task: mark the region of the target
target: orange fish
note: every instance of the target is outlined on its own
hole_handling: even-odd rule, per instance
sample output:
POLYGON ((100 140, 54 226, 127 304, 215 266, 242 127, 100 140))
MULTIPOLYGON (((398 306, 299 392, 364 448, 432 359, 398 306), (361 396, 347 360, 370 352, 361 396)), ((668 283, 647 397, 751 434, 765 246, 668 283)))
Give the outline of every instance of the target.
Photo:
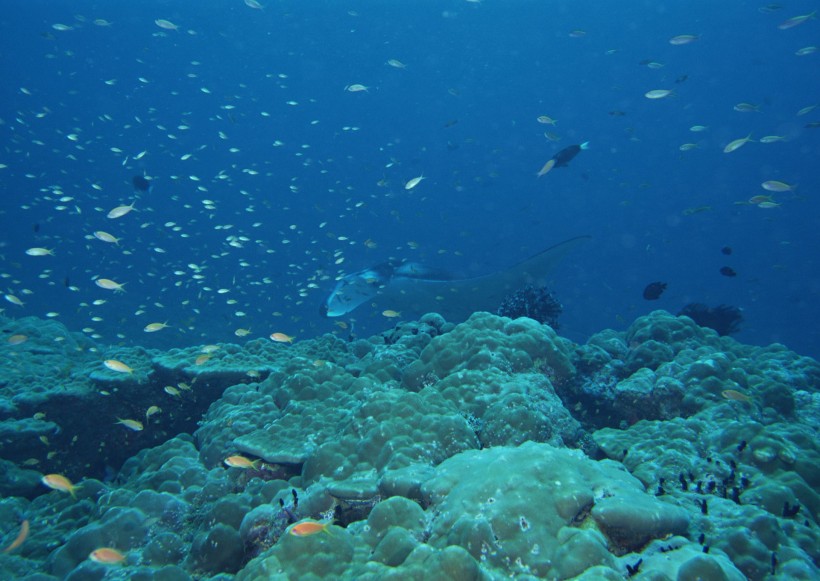
POLYGON ((22 521, 20 531, 18 535, 12 543, 7 547, 2 550, 2 553, 8 553, 21 546, 26 539, 29 533, 30 527, 29 520, 26 519, 22 521))
POLYGON ((117 564, 123 562, 126 558, 124 554, 116 549, 107 547, 103 547, 95 550, 89 555, 89 559, 95 562, 105 564, 117 564))
POLYGON ((64 476, 57 474, 51 474, 47 475, 44 475, 41 479, 42 484, 54 490, 70 493, 76 499, 75 490, 78 486, 74 485, 69 479, 64 476))
POLYGON ((198 356, 195 361, 195 365, 202 365, 209 361, 211 357, 212 356, 208 354, 204 354, 198 356))
POLYGON ((7 342, 11 345, 18 345, 23 343, 27 341, 28 337, 23 334, 16 334, 8 337, 7 342))
POLYGON ((237 468, 248 469, 250 468, 257 469, 258 464, 262 461, 258 459, 252 461, 244 456, 238 455, 228 457, 223 461, 227 466, 237 468))
POLYGON ((275 332, 270 335, 270 339, 275 342, 286 343, 292 343, 295 338, 284 333, 279 332, 275 332))
POLYGON ((725 399, 733 401, 737 401, 748 402, 752 401, 751 397, 741 392, 732 389, 728 389, 721 392, 721 394, 725 399))
POLYGON ((327 534, 331 534, 328 529, 332 522, 324 522, 310 521, 308 520, 292 525, 287 532, 292 535, 301 537, 306 536, 310 536, 322 532, 326 532, 327 534))

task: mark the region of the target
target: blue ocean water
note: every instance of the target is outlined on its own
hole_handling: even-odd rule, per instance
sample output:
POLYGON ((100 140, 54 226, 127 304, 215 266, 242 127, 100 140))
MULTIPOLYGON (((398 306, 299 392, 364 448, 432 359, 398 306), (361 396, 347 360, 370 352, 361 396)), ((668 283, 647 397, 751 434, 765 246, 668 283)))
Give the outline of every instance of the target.
MULTIPOLYGON (((262 10, 236 0, 220 2, 8 2, 1 23, 4 82, 0 88, 2 291, 25 304, 4 303, 7 316, 49 316, 108 343, 140 344, 159 348, 233 340, 236 329, 251 329, 250 337, 282 332, 302 339, 330 331, 349 333, 317 312, 339 276, 391 258, 425 262, 469 277, 504 268, 564 239, 588 233, 594 240, 561 263, 550 286, 565 307, 561 333, 578 342, 601 328, 623 329, 636 317, 658 308, 676 312, 686 303, 729 304, 743 309, 745 320, 737 339, 754 345, 780 341, 801 354, 820 356, 815 320, 819 319, 818 210, 819 108, 798 116, 798 110, 820 103, 819 53, 794 54, 819 42, 815 18, 784 30, 778 24, 817 8, 813 2, 706 2, 626 3, 505 1, 323 2, 265 2, 262 10), (587 141, 591 146, 569 164, 536 179, 537 170, 562 147, 587 141), (642 299, 644 285, 656 280, 669 284, 659 301, 642 299), (771 194, 760 186, 770 179, 798 186, 792 191, 771 194), (114 294, 95 285, 97 277, 122 283, 126 292, 114 294), (105 218, 109 209, 134 202, 135 211, 115 220, 105 218), (151 192, 134 192, 132 176, 151 176, 151 192), (753 140, 732 153, 722 152, 728 142, 751 134, 753 140), (777 206, 765 209, 747 200, 769 194, 777 206), (121 238, 118 246, 93 238, 95 230, 121 238), (697 36, 690 44, 672 45, 668 40, 683 33, 697 36), (28 256, 28 248, 53 248, 54 256, 28 256), (646 99, 646 91, 673 90, 667 99, 646 99), (154 321, 171 327, 146 335, 142 329, 154 321), (755 112, 734 111, 739 102, 756 105, 755 112), (417 188, 405 190, 407 180, 424 175, 417 188), (765 135, 783 136, 782 142, 759 143, 765 135), (543 114, 558 120, 554 126, 537 122, 543 114), (720 275, 726 265, 738 276, 720 275), (367 91, 345 90, 358 83, 367 91)), ((365 310, 353 313, 358 334, 386 329, 396 322, 365 310)))

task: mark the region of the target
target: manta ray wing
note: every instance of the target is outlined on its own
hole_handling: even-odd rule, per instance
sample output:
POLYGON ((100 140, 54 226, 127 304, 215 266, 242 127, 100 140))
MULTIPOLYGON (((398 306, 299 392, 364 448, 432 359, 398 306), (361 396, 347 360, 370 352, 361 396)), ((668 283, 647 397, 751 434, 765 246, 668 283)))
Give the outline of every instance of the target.
MULTIPOLYGON (((370 314, 381 316, 382 311, 388 309, 401 312, 404 317, 418 316, 430 312, 437 312, 449 321, 455 322, 464 320, 477 311, 485 310, 494 312, 507 295, 528 284, 543 285, 548 275, 567 253, 592 238, 588 236, 580 236, 557 244, 509 268, 478 277, 463 279, 446 279, 395 274, 384 285, 377 287, 369 286, 370 296, 355 305, 366 303, 372 310, 370 314)), ((350 312, 352 308, 344 312, 331 310, 328 316, 337 316, 350 312)), ((334 303, 332 293, 326 304, 334 303)))

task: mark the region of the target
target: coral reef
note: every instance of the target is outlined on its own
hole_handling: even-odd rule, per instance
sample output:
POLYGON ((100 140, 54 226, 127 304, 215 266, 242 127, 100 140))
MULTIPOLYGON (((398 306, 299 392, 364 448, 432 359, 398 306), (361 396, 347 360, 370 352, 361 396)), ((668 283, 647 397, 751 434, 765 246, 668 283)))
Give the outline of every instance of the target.
POLYGON ((28 579, 101 579, 114 574, 145 580, 298 578, 401 579, 624 579, 814 579, 819 573, 820 451, 816 427, 820 418, 820 364, 779 346, 747 347, 689 319, 658 310, 636 320, 625 332, 602 331, 580 346, 558 336, 551 327, 529 318, 511 319, 482 312, 455 326, 432 314, 370 339, 343 341, 331 335, 286 346, 267 341, 177 349, 167 352, 122 348, 102 349, 48 320, 1 321, 8 333, 26 333, 29 342, 3 345, 0 433, 3 473, 0 506, 0 547, 10 547, 24 520, 32 527, 26 540, 0 557, 0 577, 28 579), (68 475, 77 486, 72 494, 40 485, 42 475, 56 473, 68 475), (92 551, 108 546, 124 554, 116 566, 88 559, 92 551), (135 432, 116 422, 118 418, 143 418, 143 429, 135 432), (128 365, 130 372, 112 370, 102 362, 113 359, 128 365), (88 408, 105 421, 87 422, 88 408), (163 412, 144 416, 150 404, 163 412))

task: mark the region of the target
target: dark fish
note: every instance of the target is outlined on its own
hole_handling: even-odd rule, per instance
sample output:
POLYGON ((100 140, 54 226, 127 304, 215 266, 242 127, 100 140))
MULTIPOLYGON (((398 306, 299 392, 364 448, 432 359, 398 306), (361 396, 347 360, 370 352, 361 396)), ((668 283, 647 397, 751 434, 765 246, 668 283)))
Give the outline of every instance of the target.
POLYGON ((808 123, 803 127, 808 128, 819 128, 820 126, 820 121, 816 122, 810 122, 808 123))
POLYGON ((571 145, 561 150, 553 156, 555 163, 554 167, 566 167, 568 164, 580 151, 588 149, 589 142, 585 142, 579 145, 571 145))
POLYGON ((737 276, 737 273, 732 268, 728 266, 723 266, 725 267, 721 267, 719 272, 724 276, 729 277, 733 277, 737 276))
POLYGON ((36 233, 38 233, 40 229, 40 225, 39 223, 35 223, 33 226, 33 231, 36 233))
POLYGON ((688 79, 688 77, 687 73, 676 78, 675 81, 676 84, 680 84, 684 82, 688 79))
POLYGON ((618 117, 627 115, 626 114, 626 112, 619 110, 611 110, 613 111, 609 111, 609 115, 618 117))
POLYGON ((733 251, 731 247, 727 246, 725 246, 721 249, 721 253, 725 255, 731 255, 733 251))
POLYGON ((658 300, 666 288, 667 284, 663 282, 656 281, 651 283, 646 286, 643 292, 643 298, 646 300, 658 300))
POLYGON ((150 192, 152 185, 150 181, 146 177, 142 176, 135 176, 132 178, 132 182, 135 189, 142 192, 150 192))

